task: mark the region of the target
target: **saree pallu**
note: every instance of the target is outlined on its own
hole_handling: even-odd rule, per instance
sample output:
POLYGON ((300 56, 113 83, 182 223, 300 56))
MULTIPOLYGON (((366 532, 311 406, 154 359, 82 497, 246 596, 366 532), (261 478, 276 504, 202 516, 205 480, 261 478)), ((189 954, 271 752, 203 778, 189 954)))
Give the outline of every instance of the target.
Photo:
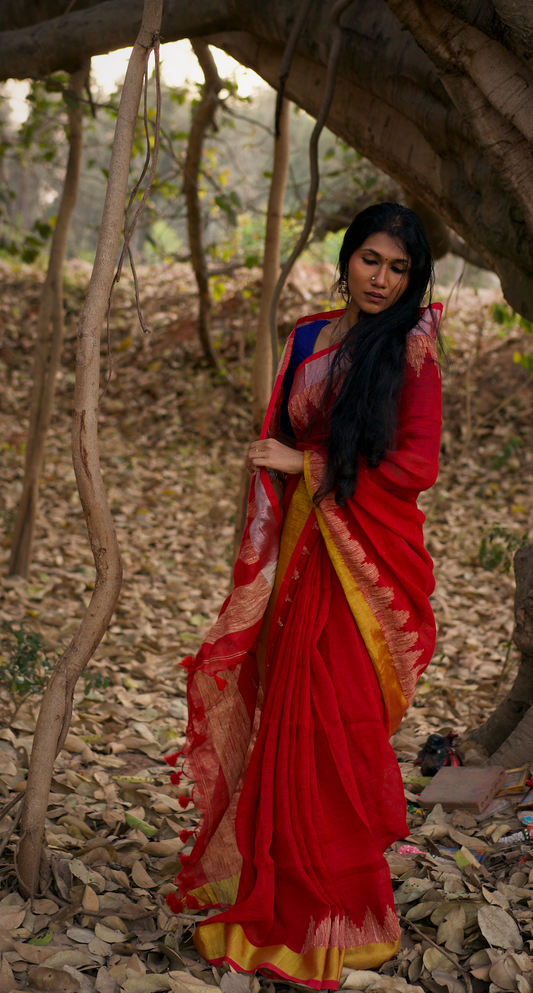
MULTIPOLYGON (((400 400, 398 430, 394 448, 375 470, 362 461, 356 492, 342 509, 329 494, 317 508, 312 499, 320 484, 326 461, 322 421, 315 416, 323 398, 333 348, 311 355, 298 367, 289 399, 289 413, 300 448, 305 450, 303 476, 291 477, 281 506, 265 470, 252 478, 246 528, 235 570, 235 587, 197 655, 187 660, 189 721, 182 763, 195 784, 194 799, 202 815, 193 848, 178 877, 180 895, 187 906, 231 908, 199 925, 194 940, 201 954, 216 965, 225 960, 238 969, 282 976, 318 989, 337 988, 343 966, 372 969, 396 954, 400 935, 384 848, 407 833, 401 775, 388 738, 396 729, 434 650, 435 627, 428 597, 433 589, 432 564, 423 546, 422 515, 415 502, 419 491, 432 485, 437 475, 440 428, 440 374, 434 338, 440 305, 424 313, 408 337, 405 383, 400 400)), ((301 324, 336 314, 305 318, 288 339, 262 436, 277 436, 282 383, 294 336, 301 324)), ((177 911, 182 904, 171 896, 169 902, 177 911)))

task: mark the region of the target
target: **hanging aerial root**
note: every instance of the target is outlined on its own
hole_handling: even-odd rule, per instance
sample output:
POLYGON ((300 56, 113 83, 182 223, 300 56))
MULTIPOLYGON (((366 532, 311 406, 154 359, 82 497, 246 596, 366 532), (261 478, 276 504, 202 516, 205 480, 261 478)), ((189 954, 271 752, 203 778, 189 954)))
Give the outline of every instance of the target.
POLYGON ((306 246, 313 227, 315 214, 319 182, 318 145, 320 136, 328 116, 334 94, 337 70, 343 39, 343 33, 339 22, 342 14, 354 0, 337 0, 330 15, 330 23, 332 39, 328 60, 325 88, 321 105, 310 140, 309 148, 310 170, 310 183, 305 223, 299 238, 289 258, 284 265, 280 274, 273 297, 270 312, 270 325, 272 346, 273 376, 275 378, 278 362, 277 310, 280 297, 287 278, 296 260, 306 246))
POLYGON ((100 397, 100 402, 106 392, 113 372, 111 348, 110 320, 112 297, 115 285, 120 281, 125 257, 128 255, 133 279, 136 306, 139 322, 144 333, 150 333, 141 310, 138 278, 130 243, 140 216, 144 209, 154 180, 160 143, 161 129, 161 110, 160 45, 159 35, 156 36, 152 47, 146 52, 143 98, 143 118, 146 143, 146 153, 142 171, 131 192, 125 212, 124 229, 124 240, 117 267, 109 295, 106 316, 106 332, 108 356, 108 374, 105 387, 100 397), (152 151, 150 139, 147 102, 148 88, 148 66, 151 53, 154 52, 155 67, 154 67, 156 87, 156 117, 154 127, 154 146, 152 151), (147 182, 140 202, 131 220, 132 207, 151 163, 147 182))

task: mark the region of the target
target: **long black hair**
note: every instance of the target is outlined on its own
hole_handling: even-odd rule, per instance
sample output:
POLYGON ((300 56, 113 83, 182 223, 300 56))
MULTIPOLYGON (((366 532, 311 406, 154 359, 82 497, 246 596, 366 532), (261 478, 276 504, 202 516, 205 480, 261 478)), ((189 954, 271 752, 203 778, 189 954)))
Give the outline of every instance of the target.
POLYGON ((404 381, 406 341, 407 334, 419 321, 419 309, 429 289, 431 295, 434 275, 430 246, 421 220, 414 211, 397 203, 387 202, 370 206, 357 215, 345 233, 338 261, 338 287, 346 287, 350 258, 369 236, 381 232, 389 234, 410 256, 409 283, 402 295, 386 310, 376 314, 360 313, 356 322, 343 338, 333 360, 323 403, 325 408, 338 381, 346 371, 340 390, 332 405, 328 420, 327 463, 325 477, 314 498, 318 501, 336 487, 335 501, 342 506, 353 495, 357 481, 360 454, 365 456, 371 467, 377 467, 393 443, 397 425, 398 399, 404 381))

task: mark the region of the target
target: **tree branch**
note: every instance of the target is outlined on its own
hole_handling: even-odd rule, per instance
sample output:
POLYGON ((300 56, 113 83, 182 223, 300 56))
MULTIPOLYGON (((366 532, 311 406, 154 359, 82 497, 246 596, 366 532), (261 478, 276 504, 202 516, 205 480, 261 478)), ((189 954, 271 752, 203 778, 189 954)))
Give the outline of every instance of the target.
MULTIPOLYGON (((133 44, 140 28, 143 6, 142 0, 108 0, 83 10, 73 9, 66 17, 58 17, 22 30, 10 30, 0 33, 0 80, 11 78, 23 79, 44 76, 59 70, 75 71, 81 63, 92 55, 104 54, 133 44)), ((162 29, 164 41, 173 41, 208 32, 226 29, 232 23, 229 16, 232 5, 229 0, 203 0, 195 5, 186 0, 166 0, 162 29)))
POLYGON ((0 31, 8 31, 21 29, 56 18, 60 18, 70 13, 70 9, 83 10, 101 4, 105 0, 3 0, 0 11, 0 31))

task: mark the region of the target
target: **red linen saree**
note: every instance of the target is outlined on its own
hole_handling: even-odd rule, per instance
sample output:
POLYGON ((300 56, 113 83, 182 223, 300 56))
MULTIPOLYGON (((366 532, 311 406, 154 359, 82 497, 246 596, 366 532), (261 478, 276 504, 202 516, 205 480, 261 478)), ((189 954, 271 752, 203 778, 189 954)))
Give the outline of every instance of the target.
MULTIPOLYGON (((400 935, 384 849, 407 832, 401 775, 389 741, 413 697, 417 678, 428 664, 434 648, 435 626, 428 598, 433 589, 432 562, 423 545, 423 515, 416 506, 417 495, 437 479, 440 428, 440 373, 434 337, 441 306, 425 311, 407 339, 405 383, 400 400, 396 445, 375 470, 362 461, 355 496, 341 509, 331 493, 317 506, 312 502, 325 466, 324 438, 315 415, 324 393, 333 348, 309 356, 297 369, 289 401, 289 415, 305 459, 304 475, 290 478, 281 506, 265 470, 252 478, 246 527, 235 571, 235 586, 196 657, 187 660, 189 719, 184 755, 185 769, 195 783, 194 799, 203 815, 191 854, 182 857, 179 890, 187 906, 230 907, 199 926, 194 940, 202 955, 216 965, 225 959, 238 969, 278 974, 317 989, 337 988, 343 966, 372 969, 395 955, 400 935)), ((261 437, 277 436, 282 384, 297 327, 313 320, 338 317, 341 312, 304 318, 289 337, 261 437)))

